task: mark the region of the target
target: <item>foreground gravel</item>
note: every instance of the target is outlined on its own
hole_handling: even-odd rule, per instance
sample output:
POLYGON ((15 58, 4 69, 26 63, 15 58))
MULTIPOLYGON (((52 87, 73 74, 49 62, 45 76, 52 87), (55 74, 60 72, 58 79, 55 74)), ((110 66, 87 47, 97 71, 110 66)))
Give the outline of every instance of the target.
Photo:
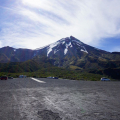
POLYGON ((120 82, 115 81, 117 82, 109 81, 111 82, 91 81, 78 81, 72 80, 54 79, 36 78, 44 82, 37 82, 30 78, 14 78, 16 79, 2 80, 0 82, 0 120, 120 120, 120 82))

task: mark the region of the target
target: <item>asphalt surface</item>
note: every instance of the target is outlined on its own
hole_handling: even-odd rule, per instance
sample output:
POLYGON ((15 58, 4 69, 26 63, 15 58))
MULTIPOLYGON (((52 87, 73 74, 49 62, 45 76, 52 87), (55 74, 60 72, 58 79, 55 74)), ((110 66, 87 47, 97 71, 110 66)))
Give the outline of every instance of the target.
POLYGON ((0 120, 120 120, 120 82, 116 82, 110 81, 111 82, 93 81, 78 81, 70 80, 56 79, 38 78, 34 79, 30 78, 13 78, 15 79, 4 80, 0 80, 0 120))

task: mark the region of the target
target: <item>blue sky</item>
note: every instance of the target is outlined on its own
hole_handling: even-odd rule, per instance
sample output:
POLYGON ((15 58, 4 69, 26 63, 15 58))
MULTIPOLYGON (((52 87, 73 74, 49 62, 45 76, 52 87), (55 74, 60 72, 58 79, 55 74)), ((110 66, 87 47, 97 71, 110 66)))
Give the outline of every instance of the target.
POLYGON ((120 8, 120 0, 64 0, 0 0, 0 47, 9 46, 17 48, 25 48, 34 49, 42 47, 61 39, 62 38, 68 37, 72 35, 73 36, 85 43, 98 48, 101 49, 112 52, 113 51, 119 51, 120 53, 120 12, 119 14, 120 8))

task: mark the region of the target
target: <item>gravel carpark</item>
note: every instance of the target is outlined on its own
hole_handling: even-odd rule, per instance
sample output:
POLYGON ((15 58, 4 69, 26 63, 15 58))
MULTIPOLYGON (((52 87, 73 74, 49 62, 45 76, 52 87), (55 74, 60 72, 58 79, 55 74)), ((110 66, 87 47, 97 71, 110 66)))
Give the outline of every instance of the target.
POLYGON ((71 80, 57 79, 37 78, 38 81, 40 80, 45 82, 43 83, 37 82, 30 78, 13 78, 15 79, 5 80, 1 80, 0 83, 0 120, 120 120, 120 82, 118 81, 81 81, 71 80))

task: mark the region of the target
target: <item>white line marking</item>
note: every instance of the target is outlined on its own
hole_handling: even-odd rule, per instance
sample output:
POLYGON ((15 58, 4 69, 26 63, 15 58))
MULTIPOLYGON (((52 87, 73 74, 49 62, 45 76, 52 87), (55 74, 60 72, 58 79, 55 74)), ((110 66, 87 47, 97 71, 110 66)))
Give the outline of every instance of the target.
POLYGON ((33 79, 35 81, 42 83, 47 83, 45 82, 34 78, 30 78, 33 79))

